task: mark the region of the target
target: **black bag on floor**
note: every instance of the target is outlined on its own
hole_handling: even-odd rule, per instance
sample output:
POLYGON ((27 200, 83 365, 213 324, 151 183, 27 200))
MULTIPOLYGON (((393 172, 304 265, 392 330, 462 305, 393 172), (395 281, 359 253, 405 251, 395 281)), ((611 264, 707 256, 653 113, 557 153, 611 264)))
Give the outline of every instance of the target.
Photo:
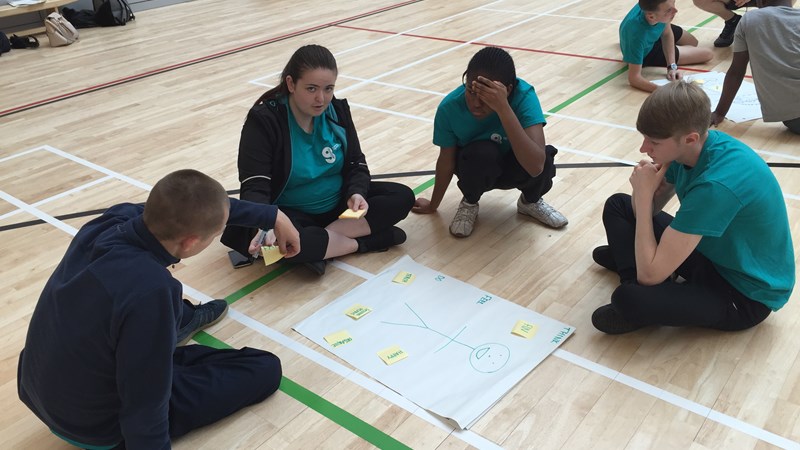
POLYGON ((10 42, 7 36, 2 32, 0 32, 0 55, 11 50, 11 47, 10 42))
POLYGON ((95 11, 95 21, 98 25, 103 27, 110 26, 117 26, 124 25, 128 22, 136 19, 127 0, 93 0, 95 11))
POLYGON ((94 27, 98 26, 95 19, 95 12, 92 10, 76 10, 66 7, 62 8, 62 15, 78 29, 94 27))

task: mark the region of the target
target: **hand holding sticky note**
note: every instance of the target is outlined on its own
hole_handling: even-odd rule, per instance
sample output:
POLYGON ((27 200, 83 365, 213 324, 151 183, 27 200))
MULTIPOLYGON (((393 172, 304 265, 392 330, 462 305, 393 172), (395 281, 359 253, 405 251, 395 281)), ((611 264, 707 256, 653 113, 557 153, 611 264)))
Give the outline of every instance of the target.
POLYGON ((355 211, 350 209, 347 209, 339 215, 340 220, 341 219, 359 219, 366 213, 366 209, 360 209, 355 211))
POLYGON ((266 266, 270 265, 278 261, 284 257, 280 252, 280 248, 277 245, 273 246, 261 246, 261 252, 264 262, 266 266))

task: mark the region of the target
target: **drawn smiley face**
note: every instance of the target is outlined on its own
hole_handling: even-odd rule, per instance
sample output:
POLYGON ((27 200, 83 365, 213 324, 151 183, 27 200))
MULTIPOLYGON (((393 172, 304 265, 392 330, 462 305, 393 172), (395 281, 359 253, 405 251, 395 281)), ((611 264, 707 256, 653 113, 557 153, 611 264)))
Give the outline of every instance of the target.
POLYGON ((493 373, 503 368, 508 362, 510 358, 510 349, 505 345, 498 343, 486 343, 474 348, 470 355, 470 363, 475 370, 484 373, 493 373))

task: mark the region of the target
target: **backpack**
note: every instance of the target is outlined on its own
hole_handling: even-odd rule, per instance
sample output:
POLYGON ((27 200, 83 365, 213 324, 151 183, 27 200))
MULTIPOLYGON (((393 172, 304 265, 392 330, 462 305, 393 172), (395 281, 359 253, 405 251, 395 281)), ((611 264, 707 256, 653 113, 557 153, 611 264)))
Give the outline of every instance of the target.
POLYGON ((3 32, 0 32, 0 56, 3 53, 10 51, 11 48, 9 39, 8 38, 3 32))
POLYGON ((127 22, 135 20, 135 17, 130 6, 126 0, 93 0, 95 12, 95 22, 101 27, 125 25, 127 22))
POLYGON ((79 38, 79 34, 72 24, 57 12, 53 12, 47 16, 44 22, 47 36, 51 46, 54 47, 69 45, 78 40, 79 38))

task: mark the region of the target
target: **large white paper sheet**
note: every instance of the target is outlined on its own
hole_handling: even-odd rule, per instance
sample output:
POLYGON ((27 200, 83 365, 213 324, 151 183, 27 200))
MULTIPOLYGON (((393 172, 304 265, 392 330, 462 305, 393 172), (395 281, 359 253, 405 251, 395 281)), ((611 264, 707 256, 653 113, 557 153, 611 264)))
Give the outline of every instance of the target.
MULTIPOLYGON (((758 119, 762 117, 761 107, 756 93, 754 84, 745 80, 742 83, 736 95, 726 116, 727 119, 738 123, 758 119)), ((708 95, 711 102, 711 111, 715 110, 721 96, 725 75, 723 72, 707 72, 684 76, 684 81, 697 83, 708 95)), ((662 85, 666 85, 669 81, 665 79, 653 80, 653 84, 662 85)))
POLYGON ((437 415, 451 419, 461 428, 469 428, 494 404, 573 333, 575 328, 542 315, 414 262, 410 257, 406 256, 383 272, 344 295, 295 326, 295 330, 413 402, 437 415), (377 355, 380 351, 397 346, 408 356, 389 365, 377 355), (520 319, 536 326, 535 334, 528 339, 511 333, 520 319), (372 311, 356 320, 344 313, 356 305, 366 306, 372 311), (408 284, 392 281, 401 272, 411 273, 415 278, 408 284), (331 343, 325 341, 343 330, 349 339, 338 339, 331 343))

